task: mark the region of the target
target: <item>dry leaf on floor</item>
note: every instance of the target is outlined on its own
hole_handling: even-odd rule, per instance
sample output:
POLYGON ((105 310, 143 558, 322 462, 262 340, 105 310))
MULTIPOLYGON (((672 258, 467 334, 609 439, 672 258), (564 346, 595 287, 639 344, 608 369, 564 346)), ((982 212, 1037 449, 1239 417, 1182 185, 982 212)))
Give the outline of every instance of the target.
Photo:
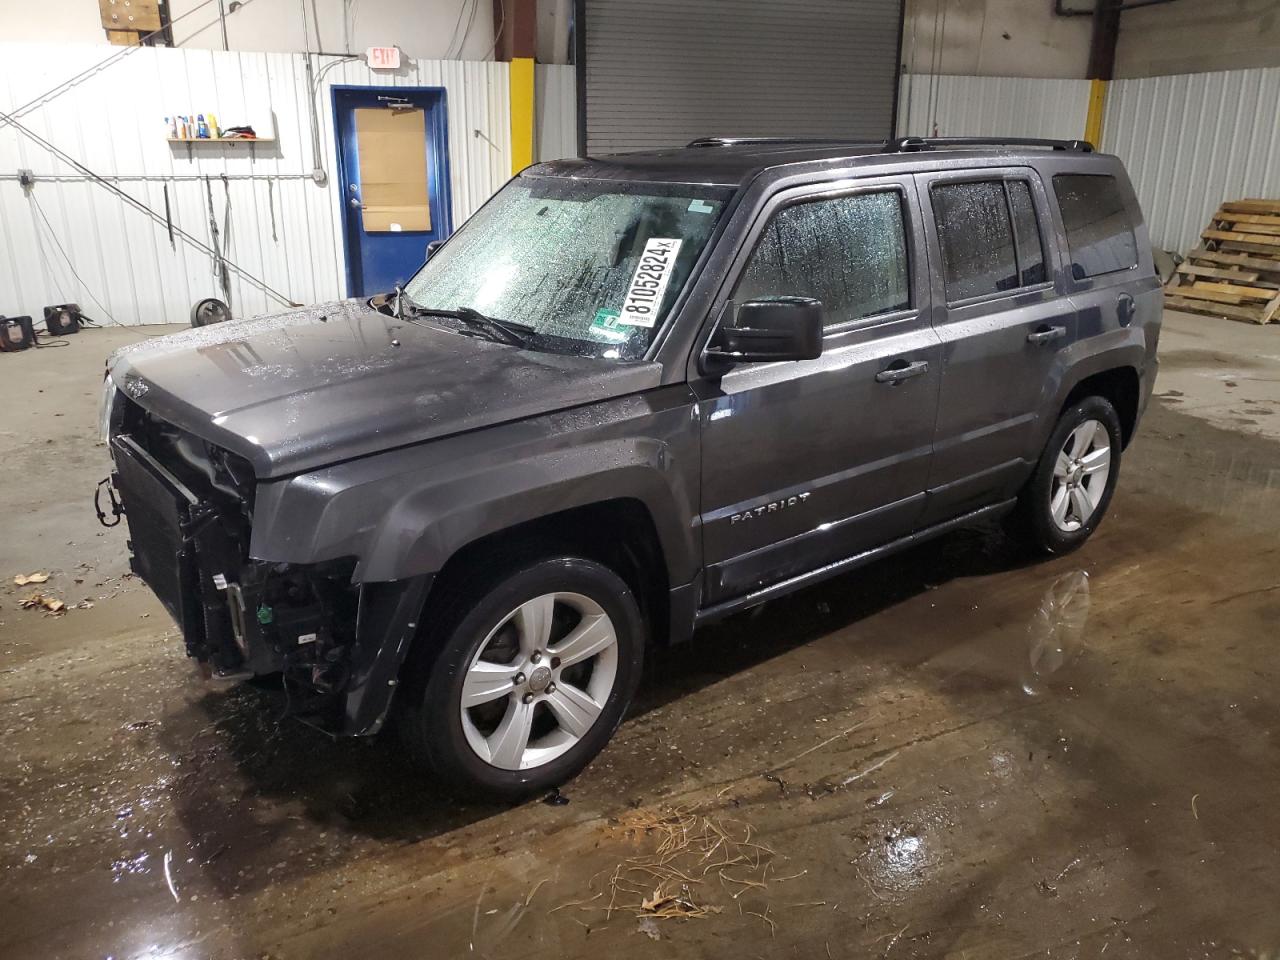
POLYGON ((41 608, 55 614, 65 613, 65 604, 62 600, 36 592, 21 600, 19 605, 24 609, 41 608))
POLYGON ((14 584, 18 586, 22 586, 47 582, 49 578, 49 574, 42 572, 38 572, 24 575, 16 575, 13 579, 14 584))

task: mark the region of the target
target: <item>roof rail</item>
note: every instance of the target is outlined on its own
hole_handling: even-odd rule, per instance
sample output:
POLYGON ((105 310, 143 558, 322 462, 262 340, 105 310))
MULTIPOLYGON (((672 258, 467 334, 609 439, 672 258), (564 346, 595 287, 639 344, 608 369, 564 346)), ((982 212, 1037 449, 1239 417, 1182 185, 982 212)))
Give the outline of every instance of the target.
POLYGON ((886 148, 889 144, 888 140, 881 139, 875 140, 841 138, 837 137, 703 137, 688 142, 685 148, 701 148, 743 145, 822 145, 827 144, 886 148))
POLYGON ((904 137, 887 143, 886 152, 911 152, 929 150, 939 148, 958 148, 992 146, 1015 146, 1087 153, 1094 153, 1094 147, 1090 142, 1083 140, 1067 140, 1020 138, 996 138, 974 137, 940 138, 904 137))

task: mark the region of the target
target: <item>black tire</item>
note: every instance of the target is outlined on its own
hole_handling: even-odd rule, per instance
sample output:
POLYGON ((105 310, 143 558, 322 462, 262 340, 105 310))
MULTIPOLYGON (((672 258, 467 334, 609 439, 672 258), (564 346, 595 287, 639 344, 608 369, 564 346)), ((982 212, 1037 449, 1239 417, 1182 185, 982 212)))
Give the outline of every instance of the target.
POLYGON ((1019 495, 1017 506, 1005 526, 1010 534, 1037 552, 1052 554, 1065 554, 1081 546, 1097 528, 1109 506, 1119 474, 1121 457, 1122 431, 1116 410, 1108 400, 1098 395, 1083 399, 1063 412, 1049 439, 1032 475, 1019 495), (1077 428, 1092 419, 1105 429, 1110 449, 1109 469, 1095 506, 1085 521, 1072 529, 1065 529, 1055 520, 1052 508, 1055 491, 1061 488, 1061 482, 1055 482, 1055 465, 1077 428))
MULTIPOLYGON (((626 583, 611 570, 586 558, 562 557, 525 563, 455 596, 440 612, 435 630, 419 639, 423 646, 408 667, 418 675, 407 678, 400 730, 413 754, 435 774, 442 789, 464 799, 513 802, 560 785, 579 773, 605 746, 625 715, 641 676, 645 646, 645 630, 639 607, 626 583), (462 715, 462 695, 467 673, 493 632, 511 620, 514 611, 530 600, 554 593, 578 594, 595 602, 607 615, 616 636, 616 656, 612 686, 595 721, 568 750, 542 764, 524 769, 501 769, 480 756, 469 742, 462 715)), ((517 693, 494 701, 502 711, 516 710, 517 693)), ((556 693, 555 684, 533 696, 535 702, 556 693)), ((560 726, 549 702, 541 716, 560 726)), ((557 616, 565 615, 564 606, 556 603, 557 616)), ((550 657, 541 662, 550 667, 550 657)))

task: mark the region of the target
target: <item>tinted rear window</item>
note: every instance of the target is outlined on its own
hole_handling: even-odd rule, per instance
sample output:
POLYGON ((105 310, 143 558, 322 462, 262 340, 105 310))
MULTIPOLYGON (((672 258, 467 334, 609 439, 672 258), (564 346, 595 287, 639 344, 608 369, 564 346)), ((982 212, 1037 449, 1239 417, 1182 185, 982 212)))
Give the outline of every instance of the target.
POLYGON ((1074 278, 1083 279, 1131 268, 1138 263, 1137 244, 1131 221, 1116 180, 1112 176, 1068 174, 1055 176, 1053 181, 1067 233, 1074 278))

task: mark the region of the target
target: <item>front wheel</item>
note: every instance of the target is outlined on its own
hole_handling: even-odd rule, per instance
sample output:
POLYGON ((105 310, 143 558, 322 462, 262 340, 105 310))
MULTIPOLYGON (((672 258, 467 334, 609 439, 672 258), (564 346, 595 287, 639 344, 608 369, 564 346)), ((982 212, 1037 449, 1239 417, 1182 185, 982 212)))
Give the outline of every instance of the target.
POLYGON ((1017 508, 1011 518, 1011 532, 1039 550, 1050 553, 1066 553, 1081 545, 1096 529, 1108 507, 1119 475, 1122 440, 1119 418, 1112 404, 1102 396, 1087 397, 1063 412, 1030 479, 1020 495, 1017 508))
POLYGON ((608 568, 582 558, 543 560, 496 579, 453 605, 453 617, 446 611, 436 637, 434 661, 424 666, 427 675, 405 717, 409 743, 441 778, 443 787, 457 794, 496 800, 516 800, 563 783, 581 770, 603 748, 623 718, 639 680, 645 643, 640 611, 627 585, 608 568))

